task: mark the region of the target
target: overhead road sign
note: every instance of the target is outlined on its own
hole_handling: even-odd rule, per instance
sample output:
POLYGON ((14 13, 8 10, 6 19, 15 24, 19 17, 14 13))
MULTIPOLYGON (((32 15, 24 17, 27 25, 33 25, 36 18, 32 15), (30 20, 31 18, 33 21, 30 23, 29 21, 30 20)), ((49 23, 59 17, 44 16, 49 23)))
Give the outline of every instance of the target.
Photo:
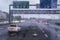
POLYGON ((40 0, 40 8, 57 8, 57 0, 40 0))
POLYGON ((29 8, 29 1, 13 1, 13 8, 29 8))

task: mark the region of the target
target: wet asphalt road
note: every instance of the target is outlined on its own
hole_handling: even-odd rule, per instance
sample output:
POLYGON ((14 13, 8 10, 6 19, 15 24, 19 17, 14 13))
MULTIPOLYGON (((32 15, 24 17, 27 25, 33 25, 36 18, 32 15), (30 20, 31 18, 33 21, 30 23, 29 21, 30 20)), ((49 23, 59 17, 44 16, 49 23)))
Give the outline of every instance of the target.
POLYGON ((0 40, 18 40, 19 37, 17 35, 12 37, 11 38, 8 34, 7 26, 8 27, 10 26, 6 24, 7 25, 0 25, 0 40))
MULTIPOLYGON (((18 35, 11 37, 8 36, 8 32, 7 27, 9 27, 9 24, 5 24, 7 25, 0 25, 0 40, 20 40, 20 36, 16 36, 18 35)), ((59 37, 57 37, 57 40, 60 40, 60 35, 60 31, 57 31, 57 34, 59 37)))
POLYGON ((6 40, 8 35, 6 34, 8 34, 7 31, 7 27, 10 25, 0 25, 0 40, 6 40))

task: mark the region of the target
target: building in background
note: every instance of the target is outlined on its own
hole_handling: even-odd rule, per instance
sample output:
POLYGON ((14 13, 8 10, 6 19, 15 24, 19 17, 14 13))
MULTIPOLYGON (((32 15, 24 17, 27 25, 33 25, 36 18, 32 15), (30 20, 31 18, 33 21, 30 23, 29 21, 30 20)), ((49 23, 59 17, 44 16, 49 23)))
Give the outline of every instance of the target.
POLYGON ((57 0, 40 0, 40 8, 57 8, 57 0))

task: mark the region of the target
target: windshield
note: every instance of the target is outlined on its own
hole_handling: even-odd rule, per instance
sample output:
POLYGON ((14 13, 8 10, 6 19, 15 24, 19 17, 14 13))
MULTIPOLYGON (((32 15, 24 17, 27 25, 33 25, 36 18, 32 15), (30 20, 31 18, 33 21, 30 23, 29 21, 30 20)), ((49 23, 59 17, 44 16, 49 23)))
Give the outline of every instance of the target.
POLYGON ((60 40, 60 0, 0 0, 0 40, 60 40))

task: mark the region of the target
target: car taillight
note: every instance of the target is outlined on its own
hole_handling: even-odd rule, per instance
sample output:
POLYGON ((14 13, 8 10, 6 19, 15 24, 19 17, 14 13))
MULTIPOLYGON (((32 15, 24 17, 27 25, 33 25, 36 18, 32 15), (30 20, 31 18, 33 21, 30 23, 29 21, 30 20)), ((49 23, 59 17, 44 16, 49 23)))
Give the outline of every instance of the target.
POLYGON ((48 22, 44 22, 45 25, 48 25, 48 22))

